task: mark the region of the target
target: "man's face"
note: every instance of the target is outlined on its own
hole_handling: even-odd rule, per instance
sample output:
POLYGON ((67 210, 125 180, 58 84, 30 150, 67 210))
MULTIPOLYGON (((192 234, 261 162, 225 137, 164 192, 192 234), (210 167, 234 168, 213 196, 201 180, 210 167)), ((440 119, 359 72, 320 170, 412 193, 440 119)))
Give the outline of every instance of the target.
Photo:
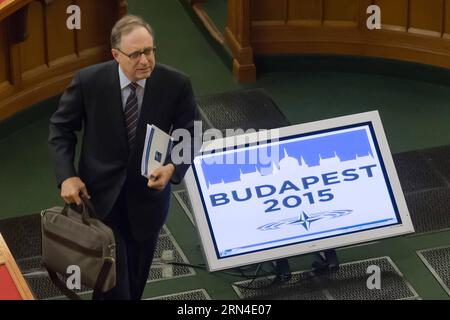
POLYGON ((119 64, 122 70, 129 79, 129 80, 134 82, 149 77, 155 65, 155 56, 152 50, 154 47, 153 38, 144 27, 137 27, 128 34, 121 37, 120 47, 117 49, 112 48, 112 53, 114 58, 119 64), (149 55, 142 54, 140 55, 136 54, 137 58, 127 56, 137 52, 142 52, 146 49, 150 51, 149 55))

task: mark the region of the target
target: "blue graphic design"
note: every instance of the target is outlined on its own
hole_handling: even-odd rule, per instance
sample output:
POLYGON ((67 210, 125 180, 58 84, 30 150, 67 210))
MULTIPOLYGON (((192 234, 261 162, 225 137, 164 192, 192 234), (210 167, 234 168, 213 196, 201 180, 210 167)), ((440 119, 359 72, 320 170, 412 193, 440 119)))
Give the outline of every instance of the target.
POLYGON ((228 183, 240 181, 241 174, 259 172, 262 176, 272 174, 274 165, 279 168, 279 162, 286 157, 291 157, 297 160, 300 165, 305 165, 311 167, 320 165, 320 161, 331 158, 338 157, 341 162, 354 160, 358 157, 373 156, 366 130, 359 130, 300 141, 281 143, 277 146, 278 150, 268 147, 262 147, 258 149, 241 151, 236 152, 230 155, 221 154, 216 156, 211 156, 215 159, 202 159, 201 166, 205 177, 207 188, 211 185, 222 183, 228 183), (272 150, 277 151, 278 158, 272 155, 272 150), (246 161, 239 161, 244 158, 246 161))
POLYGON ((284 226, 297 225, 301 225, 308 231, 309 231, 311 223, 317 221, 325 219, 330 220, 339 218, 350 214, 354 211, 348 209, 344 210, 337 210, 321 212, 311 214, 307 215, 303 210, 299 218, 291 218, 269 223, 257 228, 258 230, 262 231, 266 231, 277 230, 284 226))
POLYGON ((159 162, 161 162, 162 154, 160 152, 156 151, 155 156, 155 160, 159 162))

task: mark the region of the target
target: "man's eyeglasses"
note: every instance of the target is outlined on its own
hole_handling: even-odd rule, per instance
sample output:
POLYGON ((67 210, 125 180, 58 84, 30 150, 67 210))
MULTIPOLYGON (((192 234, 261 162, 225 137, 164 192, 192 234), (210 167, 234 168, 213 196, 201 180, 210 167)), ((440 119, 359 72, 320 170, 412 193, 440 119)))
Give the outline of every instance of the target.
POLYGON ((156 52, 156 47, 148 47, 141 51, 136 51, 129 54, 126 53, 122 51, 118 48, 114 48, 132 60, 136 60, 140 58, 143 53, 146 57, 149 57, 156 52))

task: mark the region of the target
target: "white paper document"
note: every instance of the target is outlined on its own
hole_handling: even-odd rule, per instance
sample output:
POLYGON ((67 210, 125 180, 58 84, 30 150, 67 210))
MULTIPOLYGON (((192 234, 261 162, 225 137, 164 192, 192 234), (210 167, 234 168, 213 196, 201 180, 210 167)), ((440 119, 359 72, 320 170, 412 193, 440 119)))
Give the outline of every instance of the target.
POLYGON ((148 178, 150 173, 154 170, 164 165, 165 162, 171 151, 173 140, 171 136, 157 127, 153 125, 147 125, 146 135, 142 157, 141 168, 141 174, 148 178))

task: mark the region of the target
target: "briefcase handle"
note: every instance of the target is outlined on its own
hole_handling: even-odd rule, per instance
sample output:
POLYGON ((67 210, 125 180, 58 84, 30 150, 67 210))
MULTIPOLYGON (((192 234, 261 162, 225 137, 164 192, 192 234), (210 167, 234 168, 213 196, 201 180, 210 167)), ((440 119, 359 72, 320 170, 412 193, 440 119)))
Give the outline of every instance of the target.
MULTIPOLYGON (((82 209, 80 213, 78 210, 74 209, 75 211, 81 214, 82 219, 83 223, 89 226, 90 225, 89 218, 96 217, 96 212, 93 205, 91 201, 83 195, 81 193, 80 197, 82 201, 82 206, 81 204, 82 209)), ((69 204, 66 204, 61 212, 63 215, 68 216, 68 210, 70 206, 69 204)))
POLYGON ((80 197, 82 201, 85 205, 87 210, 88 217, 92 218, 96 218, 97 216, 96 210, 95 209, 92 203, 89 198, 88 199, 85 195, 81 194, 80 197))

